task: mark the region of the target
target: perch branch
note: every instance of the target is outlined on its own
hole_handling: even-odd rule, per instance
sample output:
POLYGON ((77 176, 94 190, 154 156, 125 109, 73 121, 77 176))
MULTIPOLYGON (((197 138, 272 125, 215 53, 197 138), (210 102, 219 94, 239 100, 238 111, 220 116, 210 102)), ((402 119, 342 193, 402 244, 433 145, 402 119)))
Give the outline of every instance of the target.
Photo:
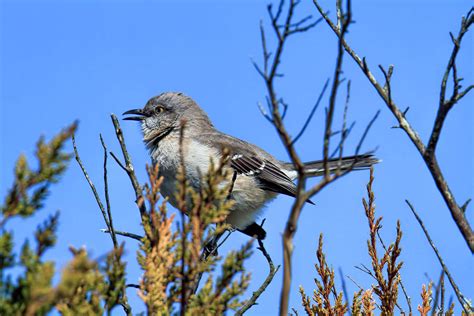
POLYGON ((269 267, 269 272, 263 283, 261 285, 257 290, 253 292, 251 297, 234 315, 242 315, 249 309, 253 306, 257 304, 256 301, 265 290, 272 281, 275 275, 279 269, 281 265, 275 266, 270 256, 265 248, 262 240, 258 240, 259 247, 257 249, 261 251, 268 263, 269 267))

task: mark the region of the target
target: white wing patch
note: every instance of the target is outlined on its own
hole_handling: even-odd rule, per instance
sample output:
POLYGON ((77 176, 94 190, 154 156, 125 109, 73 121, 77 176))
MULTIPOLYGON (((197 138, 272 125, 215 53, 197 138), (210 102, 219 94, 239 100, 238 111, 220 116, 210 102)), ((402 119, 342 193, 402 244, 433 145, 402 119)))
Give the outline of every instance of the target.
POLYGON ((238 154, 237 154, 232 157, 232 161, 238 163, 244 163, 247 170, 241 173, 247 176, 252 176, 260 174, 264 169, 266 166, 266 162, 259 159, 257 159, 253 158, 251 162, 249 164, 249 161, 244 161, 244 160, 249 158, 244 157, 242 160, 243 156, 244 155, 238 154))

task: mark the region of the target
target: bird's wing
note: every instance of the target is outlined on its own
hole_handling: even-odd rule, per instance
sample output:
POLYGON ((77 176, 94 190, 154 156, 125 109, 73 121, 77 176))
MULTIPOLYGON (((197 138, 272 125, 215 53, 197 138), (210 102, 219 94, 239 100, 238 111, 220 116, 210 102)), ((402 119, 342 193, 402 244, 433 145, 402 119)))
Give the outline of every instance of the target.
POLYGON ((256 146, 234 137, 219 132, 215 133, 201 133, 195 137, 201 142, 213 147, 227 148, 231 156, 230 163, 231 167, 237 172, 237 174, 255 178, 258 184, 261 189, 296 197, 296 186, 286 173, 273 160, 269 154, 260 149, 256 146))
POLYGON ((259 158, 255 156, 250 156, 242 154, 234 154, 231 159, 231 167, 239 174, 251 177, 255 177, 258 181, 259 185, 261 189, 296 197, 296 186, 284 171, 283 171, 271 161, 259 158))

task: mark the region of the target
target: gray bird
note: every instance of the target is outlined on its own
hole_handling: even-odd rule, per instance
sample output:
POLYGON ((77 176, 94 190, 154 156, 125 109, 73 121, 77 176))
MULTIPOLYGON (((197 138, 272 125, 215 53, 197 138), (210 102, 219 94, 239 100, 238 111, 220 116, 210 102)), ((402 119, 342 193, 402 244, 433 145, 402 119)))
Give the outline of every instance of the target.
MULTIPOLYGON (((280 161, 259 147, 216 130, 205 112, 189 97, 181 93, 167 92, 150 99, 143 109, 135 109, 127 111, 122 115, 132 115, 123 119, 140 121, 144 142, 149 151, 154 164, 159 164, 159 174, 165 178, 161 188, 161 194, 169 199, 170 204, 177 208, 177 202, 175 197, 176 185, 176 177, 181 163, 180 150, 180 125, 182 121, 186 121, 183 138, 183 155, 187 180, 195 189, 199 189, 201 185, 201 172, 209 170, 211 158, 214 162, 220 161, 225 148, 229 151, 230 157, 229 166, 236 175, 231 197, 235 202, 226 220, 230 224, 238 230, 250 236, 255 236, 260 239, 265 238, 266 233, 261 226, 255 223, 266 204, 280 194, 296 197, 296 186, 293 181, 298 177, 292 163, 280 161)), ((329 171, 353 169, 366 169, 379 161, 371 155, 359 155, 328 160, 329 171)), ((305 163, 305 173, 311 177, 324 175, 323 161, 319 160, 305 163)))

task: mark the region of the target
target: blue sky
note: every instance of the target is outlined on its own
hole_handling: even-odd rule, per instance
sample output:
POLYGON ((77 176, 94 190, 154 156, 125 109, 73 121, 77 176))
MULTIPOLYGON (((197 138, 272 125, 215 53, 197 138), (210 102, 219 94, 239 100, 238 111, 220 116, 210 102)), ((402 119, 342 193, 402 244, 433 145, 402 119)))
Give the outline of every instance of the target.
MULTIPOLYGON (((151 97, 165 91, 181 91, 196 99, 220 130, 261 146, 281 160, 287 157, 274 129, 259 113, 256 103, 264 101, 265 88, 249 59, 262 60, 258 25, 262 18, 267 26, 266 1, 46 1, 2 0, 0 4, 0 81, 0 192, 2 197, 11 183, 14 161, 21 152, 32 158, 34 145, 40 134, 50 137, 77 118, 80 122, 77 141, 82 158, 98 188, 102 188, 102 150, 98 137, 101 132, 110 149, 119 152, 109 115, 140 107, 151 97)), ((355 64, 346 55, 343 76, 352 80, 350 119, 358 121, 345 153, 350 153, 365 125, 378 109, 382 113, 365 143, 365 151, 378 147, 377 156, 384 161, 376 167, 374 188, 377 201, 377 214, 383 216, 383 236, 387 242, 394 239, 396 219, 400 219, 404 234, 402 240, 403 280, 416 308, 422 283, 439 277, 440 267, 420 228, 404 202, 408 198, 419 212, 459 286, 467 297, 473 297, 473 260, 418 153, 401 130, 392 128, 395 120, 355 64)), ((470 1, 356 1, 353 6, 354 23, 347 39, 381 80, 377 65, 394 64, 393 97, 401 107, 411 106, 407 117, 424 140, 428 138, 437 109, 440 83, 451 49, 448 31, 457 32, 461 17, 470 7, 470 1)), ((324 233, 327 259, 336 270, 340 268, 366 288, 374 282, 353 266, 370 263, 365 246, 368 230, 361 201, 364 196, 369 172, 358 172, 345 177, 313 198, 317 205, 305 205, 295 239, 294 266, 290 306, 300 307, 298 286, 302 284, 309 293, 313 288, 315 253, 319 232, 324 233)), ((35 225, 57 209, 61 210, 58 245, 46 257, 57 261, 59 270, 71 257, 66 247, 86 245, 94 257, 99 257, 112 247, 110 239, 98 231, 105 226, 93 197, 76 163, 72 162, 61 184, 54 186, 46 207, 34 219, 27 221, 14 220, 9 224, 18 241, 23 240, 35 225)), ((285 124, 295 136, 326 80, 334 71, 336 38, 324 23, 307 33, 290 39, 280 68, 286 76, 278 81, 278 90, 290 105, 285 124)), ((438 160, 459 204, 474 195, 474 167, 473 94, 453 108, 446 122, 438 148, 438 160)), ((116 228, 140 233, 139 217, 127 177, 115 164, 109 166, 111 202, 116 228)), ((269 205, 265 213, 267 237, 265 244, 276 263, 281 263, 281 236, 292 202, 292 198, 280 197, 269 205)), ((323 112, 321 108, 296 147, 304 161, 322 158, 323 112)), ((122 127, 140 179, 145 181, 145 164, 149 162, 137 124, 123 122, 122 127)), ((279 273, 249 315, 275 314, 283 274, 279 273)), ((467 84, 473 82, 473 35, 468 33, 458 60, 458 69, 467 84)), ((267 274, 267 263, 258 252, 246 264, 253 276, 250 291, 258 286, 267 274)), ((140 276, 135 257, 137 246, 133 240, 126 240, 129 282, 137 282, 140 276)), ((236 233, 231 236, 221 253, 237 247, 248 238, 236 233)), ((310 1, 303 1, 298 16, 318 15, 310 1)), ((136 313, 144 308, 133 289, 128 292, 136 313)), ((340 94, 337 113, 340 119, 344 93, 340 94)), ((333 1, 323 1, 321 5, 333 12, 333 1)), ((356 291, 356 286, 346 278, 349 293, 356 291)), ((468 221, 474 222, 471 206, 467 212, 468 221)))

